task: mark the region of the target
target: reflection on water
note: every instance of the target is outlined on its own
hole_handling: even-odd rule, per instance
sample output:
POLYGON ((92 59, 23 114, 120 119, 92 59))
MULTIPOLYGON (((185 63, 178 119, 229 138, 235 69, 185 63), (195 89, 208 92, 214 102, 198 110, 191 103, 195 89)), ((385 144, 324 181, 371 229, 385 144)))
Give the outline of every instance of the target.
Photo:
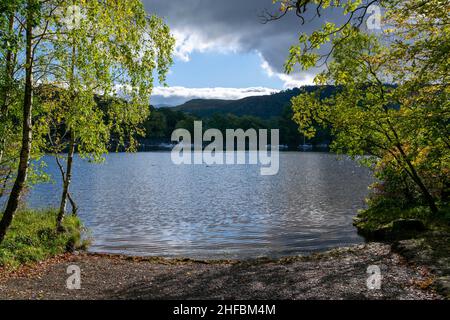
MULTIPOLYGON (((299 254, 362 242, 352 225, 352 217, 363 207, 368 185, 372 182, 370 172, 349 160, 338 161, 335 155, 323 153, 280 153, 280 173, 275 176, 261 176, 259 166, 242 165, 232 166, 176 166, 172 164, 169 153, 114 154, 108 155, 105 163, 100 165, 91 164, 76 159, 72 192, 80 208, 80 216, 87 227, 91 230, 94 240, 92 251, 135 255, 180 256, 196 258, 248 258, 262 256, 278 256, 299 254)), ((31 207, 49 207, 58 205, 59 183, 39 185, 31 193, 28 200, 31 207)), ((57 169, 52 158, 48 158, 49 166, 48 171, 58 178, 57 169)))

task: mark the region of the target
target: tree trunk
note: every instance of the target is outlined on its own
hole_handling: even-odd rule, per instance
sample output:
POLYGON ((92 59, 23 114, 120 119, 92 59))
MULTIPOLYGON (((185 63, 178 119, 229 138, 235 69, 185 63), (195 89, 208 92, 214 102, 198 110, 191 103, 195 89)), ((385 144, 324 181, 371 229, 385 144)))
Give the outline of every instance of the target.
POLYGON ((397 147, 401 154, 409 169, 409 173, 411 177, 416 184, 419 188, 420 189, 423 196, 433 214, 435 214, 439 211, 436 204, 435 200, 426 187, 416 170, 414 166, 408 158, 405 152, 400 144, 398 144, 397 147))
POLYGON ((3 182, 2 186, 0 190, 0 200, 5 195, 7 187, 8 181, 11 177, 12 172, 12 168, 11 170, 10 168, 7 174, 2 182, 3 182))
POLYGON ((1 221, 0 222, 0 245, 5 237, 7 231, 10 226, 18 208, 21 197, 23 193, 28 174, 29 164, 31 153, 32 131, 32 118, 33 96, 33 47, 32 43, 34 18, 33 7, 32 9, 29 3, 26 25, 26 67, 25 88, 23 108, 22 144, 21 149, 17 176, 9 197, 7 205, 1 221))
MULTIPOLYGON (((6 123, 8 115, 8 110, 10 101, 10 95, 12 83, 13 73, 14 72, 13 67, 13 55, 12 48, 8 48, 6 55, 5 74, 6 80, 6 84, 4 90, 3 102, 1 108, 1 119, 0 117, 2 123, 6 123)), ((14 31, 14 13, 12 13, 9 18, 8 35, 11 36, 14 31)), ((5 136, 0 137, 0 164, 1 164, 5 148, 5 136)))
POLYGON ((76 203, 73 199, 71 194, 69 191, 68 195, 68 199, 71 204, 72 208, 72 214, 73 216, 77 216, 78 211, 78 207, 76 203))
POLYGON ((413 178, 416 183, 419 187, 424 198, 433 214, 437 214, 439 210, 437 206, 434 198, 430 193, 427 188, 422 181, 415 170, 412 165, 408 164, 408 165, 412 171, 413 178))
POLYGON ((57 218, 57 228, 58 232, 64 232, 65 230, 63 226, 63 222, 66 211, 67 201, 69 197, 69 189, 72 177, 73 160, 75 151, 75 143, 73 134, 71 132, 70 137, 70 142, 67 160, 67 165, 66 174, 63 180, 63 189, 60 206, 59 212, 57 218))
POLYGON ((409 187, 408 182, 409 175, 406 172, 406 175, 402 174, 401 173, 401 178, 403 182, 404 186, 403 190, 403 194, 405 198, 409 203, 413 203, 414 201, 414 197, 409 187))
MULTIPOLYGON (((77 208, 72 199, 69 192, 69 188, 71 183, 72 176, 73 160, 75 149, 75 138, 73 132, 74 131, 70 131, 70 143, 67 158, 67 167, 65 171, 65 177, 63 177, 63 189, 60 206, 59 212, 57 218, 57 232, 64 232, 63 222, 66 211, 67 201, 68 199, 72 205, 73 212, 76 212, 77 208)), ((72 42, 72 48, 70 80, 70 84, 69 88, 73 96, 74 86, 74 78, 76 63, 76 47, 75 40, 73 37, 72 42)))

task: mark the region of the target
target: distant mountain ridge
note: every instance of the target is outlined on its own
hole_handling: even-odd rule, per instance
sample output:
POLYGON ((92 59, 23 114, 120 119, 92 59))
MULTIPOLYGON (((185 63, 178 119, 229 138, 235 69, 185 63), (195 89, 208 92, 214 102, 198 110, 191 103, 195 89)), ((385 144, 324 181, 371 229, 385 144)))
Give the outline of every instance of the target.
MULTIPOLYGON (((316 86, 306 86, 304 87, 291 89, 264 96, 254 96, 245 98, 238 100, 200 99, 195 99, 173 108, 173 110, 192 114, 202 118, 211 116, 214 114, 232 114, 238 116, 254 116, 264 119, 268 119, 281 116, 287 105, 289 105, 292 98, 304 92, 313 92, 322 87, 316 86)), ((324 96, 330 94, 336 89, 331 86, 325 88, 324 96)))

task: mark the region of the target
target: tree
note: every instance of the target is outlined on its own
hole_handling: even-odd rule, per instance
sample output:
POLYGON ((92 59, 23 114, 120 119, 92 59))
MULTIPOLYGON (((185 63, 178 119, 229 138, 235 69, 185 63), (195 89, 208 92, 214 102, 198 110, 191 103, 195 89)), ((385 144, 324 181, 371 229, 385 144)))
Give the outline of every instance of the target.
POLYGON ((355 1, 341 2, 319 1, 281 1, 283 13, 294 9, 301 18, 307 9, 313 7, 320 15, 327 6, 340 6, 347 15, 344 24, 325 23, 322 28, 311 33, 301 35, 299 44, 292 47, 286 66, 286 72, 292 72, 298 63, 303 69, 325 64, 326 69, 315 78, 318 84, 333 84, 339 86, 340 91, 331 98, 323 99, 317 94, 305 94, 293 99, 294 119, 299 125, 301 130, 311 137, 315 134, 315 125, 331 126, 336 139, 333 144, 334 150, 352 155, 372 155, 368 164, 384 173, 389 172, 410 182, 433 213, 438 212, 437 201, 448 201, 442 196, 449 183, 448 173, 449 163, 449 71, 449 20, 446 1, 425 1, 413 0, 407 1, 355 1), (361 29, 370 6, 376 2, 384 7, 386 28, 378 34, 367 34, 361 29), (326 44, 329 49, 324 51, 326 44))
POLYGON ((169 35, 168 27, 158 18, 147 16, 140 1, 32 0, 9 0, 3 8, 9 9, 2 12, 2 39, 6 38, 3 30, 4 22, 13 14, 18 37, 23 40, 17 46, 15 57, 25 58, 18 63, 21 72, 19 82, 23 83, 23 99, 20 115, 22 121, 20 151, 14 185, 10 192, 8 202, 0 223, 0 244, 16 213, 27 182, 33 150, 39 150, 42 145, 41 134, 53 130, 50 124, 64 124, 68 139, 61 139, 60 143, 68 143, 69 147, 67 166, 64 174, 64 183, 60 214, 57 223, 61 226, 66 199, 70 198, 69 189, 73 156, 76 146, 81 154, 97 156, 103 150, 109 133, 115 130, 129 135, 132 141, 133 128, 145 118, 153 81, 153 70, 157 70, 159 78, 162 82, 171 62, 170 54, 173 48, 173 39, 169 35), (125 99, 117 99, 120 103, 113 104, 107 115, 108 122, 104 121, 103 114, 99 112, 93 97, 99 93, 103 95, 122 94, 125 99), (50 86, 58 87, 60 96, 52 103, 45 99, 46 94, 35 96, 36 91, 46 91, 50 86), (40 106, 41 101, 45 111, 50 112, 52 116, 33 118, 34 106, 40 106), (81 17, 85 14, 89 22, 80 28, 75 28, 78 24, 77 8, 84 8, 81 17), (61 17, 65 17, 65 23, 72 27, 64 29, 61 17), (50 118, 57 122, 46 121, 50 118))
POLYGON ((10 181, 13 177, 13 173, 18 155, 16 151, 18 149, 14 142, 17 141, 17 136, 19 132, 14 125, 13 120, 16 110, 11 110, 17 106, 18 89, 15 89, 21 85, 14 81, 14 73, 17 63, 17 48, 19 45, 20 39, 14 23, 15 15, 20 5, 17 1, 5 1, 0 6, 1 13, 0 18, 0 54, 1 58, 0 67, 0 127, 0 197, 4 196, 9 188, 10 181))
POLYGON ((0 17, 1 35, 1 44, 0 51, 2 58, 2 71, 0 79, 1 96, 0 105, 0 164, 2 164, 3 156, 5 152, 7 139, 10 130, 8 122, 8 116, 12 101, 12 96, 14 89, 14 71, 15 65, 16 44, 18 40, 15 33, 14 26, 14 19, 18 4, 8 1, 3 3, 0 8, 3 13, 0 17))
MULTIPOLYGON (((25 72, 24 91, 22 115, 23 116, 22 125, 22 141, 17 175, 8 200, 7 205, 0 224, 0 244, 3 240, 7 230, 11 223, 18 207, 28 175, 29 163, 31 155, 32 129, 33 86, 34 49, 33 42, 36 23, 39 17, 40 4, 34 0, 29 0, 23 4, 24 16, 23 25, 25 36, 25 72)), ((14 14, 12 11, 8 14, 14 14)))
POLYGON ((124 146, 128 150, 134 150, 136 143, 134 136, 142 132, 140 126, 149 116, 149 101, 156 69, 160 81, 164 82, 167 71, 172 62, 171 54, 173 49, 174 41, 167 27, 162 20, 154 16, 148 16, 140 0, 100 1, 70 0, 61 8, 64 12, 75 6, 83 18, 75 27, 71 25, 67 26, 67 21, 57 21, 57 36, 53 41, 54 49, 58 54, 52 64, 57 65, 56 74, 61 88, 57 95, 50 94, 45 103, 48 107, 48 121, 51 128, 49 139, 62 175, 63 187, 57 223, 58 230, 63 231, 63 220, 68 199, 76 212, 76 206, 69 192, 73 170, 73 164, 75 151, 83 158, 100 161, 107 148, 112 133, 118 141, 116 147, 124 146), (65 160, 65 168, 60 160, 62 152, 66 152, 65 160), (107 100, 102 110, 98 103, 99 99, 107 100))
MULTIPOLYGON (((21 150, 21 144, 23 133, 24 116, 23 111, 25 81, 24 76, 27 65, 25 59, 25 28, 25 11, 26 1, 20 0, 3 1, 0 5, 0 43, 0 119, 0 197, 6 196, 11 192, 17 177, 17 172, 21 150)), ((40 139, 40 130, 38 126, 35 141, 30 151, 30 157, 36 160, 41 156, 40 148, 42 145, 42 139, 40 139)), ((31 166, 27 175, 31 175, 33 182, 37 182, 36 178, 43 177, 37 166, 31 166)), ((37 118, 39 111, 35 107, 31 115, 37 118)), ((34 64, 38 63, 36 58, 34 64)), ((38 39, 39 35, 34 38, 38 39)))
POLYGON ((166 115, 162 112, 158 110, 151 106, 151 116, 145 121, 144 126, 146 134, 146 138, 152 137, 150 138, 162 139, 166 138, 166 132, 168 132, 168 129, 166 115))

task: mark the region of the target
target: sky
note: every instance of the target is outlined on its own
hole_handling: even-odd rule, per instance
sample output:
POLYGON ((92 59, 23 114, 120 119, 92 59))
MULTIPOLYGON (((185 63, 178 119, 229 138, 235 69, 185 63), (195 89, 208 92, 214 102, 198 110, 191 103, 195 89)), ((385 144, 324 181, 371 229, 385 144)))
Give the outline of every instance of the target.
POLYGON ((174 64, 169 73, 166 87, 156 84, 151 103, 155 105, 177 105, 195 98, 238 99, 250 96, 263 95, 298 86, 312 84, 316 70, 301 71, 291 75, 284 74, 283 66, 288 54, 290 46, 297 43, 300 34, 305 28, 312 29, 320 25, 321 21, 317 20, 303 27, 298 18, 293 15, 287 16, 280 20, 262 24, 261 15, 265 10, 276 12, 278 7, 269 0, 144 0, 146 10, 163 18, 170 27, 177 41, 174 58, 174 64))

